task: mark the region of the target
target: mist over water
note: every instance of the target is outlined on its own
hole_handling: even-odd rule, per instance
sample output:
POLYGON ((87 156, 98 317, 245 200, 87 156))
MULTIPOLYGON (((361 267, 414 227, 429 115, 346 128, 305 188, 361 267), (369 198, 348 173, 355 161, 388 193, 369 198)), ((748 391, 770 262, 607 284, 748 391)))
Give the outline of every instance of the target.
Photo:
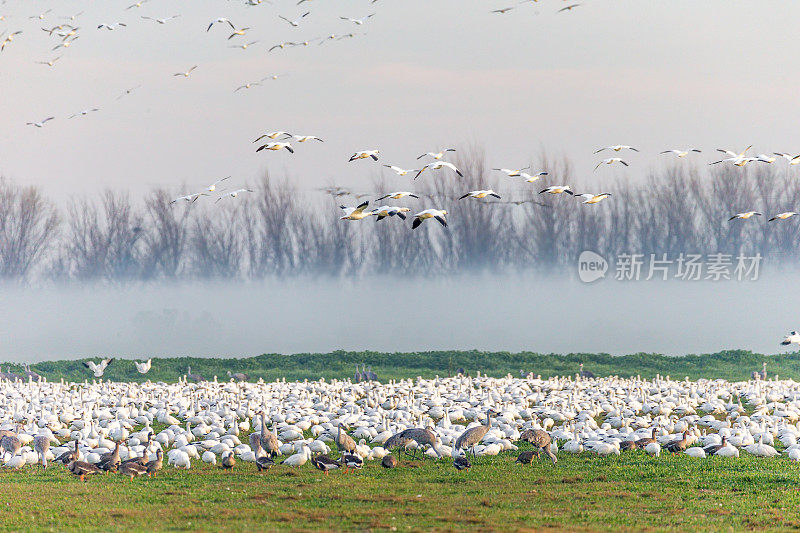
POLYGON ((678 355, 738 348, 770 353, 780 352, 781 335, 800 327, 800 317, 796 317, 796 293, 789 290, 798 278, 789 274, 764 275, 758 281, 643 281, 619 282, 609 278, 590 284, 581 283, 573 274, 556 277, 506 275, 419 279, 378 277, 343 281, 302 279, 243 283, 150 284, 3 289, 0 316, 0 359, 7 361, 33 361, 100 356, 133 357, 190 356, 243 357, 269 353, 325 352, 335 350, 418 351, 448 349, 464 349, 551 352, 604 352, 622 354, 644 351, 678 355))

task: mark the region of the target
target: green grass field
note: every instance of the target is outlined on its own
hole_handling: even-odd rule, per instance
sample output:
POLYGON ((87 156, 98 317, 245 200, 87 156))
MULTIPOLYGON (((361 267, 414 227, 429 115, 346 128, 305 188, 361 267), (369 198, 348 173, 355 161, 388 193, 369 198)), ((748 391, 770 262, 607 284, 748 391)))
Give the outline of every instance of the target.
MULTIPOLYGON (((460 366, 473 375, 478 372, 499 377, 508 373, 518 377, 520 370, 540 374, 544 377, 575 374, 581 362, 597 376, 617 375, 653 378, 658 374, 681 378, 687 376, 692 379, 704 378, 736 380, 749 379, 751 371, 761 370, 762 362, 767 361, 768 374, 800 380, 800 356, 795 352, 767 355, 738 350, 677 357, 643 353, 620 356, 605 354, 553 354, 464 351, 444 351, 403 353, 349 352, 339 351, 321 354, 266 354, 255 357, 235 359, 197 358, 154 358, 151 371, 145 376, 137 373, 132 361, 118 359, 106 371, 105 378, 118 381, 142 381, 147 380, 173 382, 186 373, 188 366, 207 379, 227 379, 227 371, 247 373, 252 381, 262 378, 267 381, 284 378, 291 380, 345 379, 353 376, 356 364, 369 364, 382 380, 453 375, 460 366)), ((78 359, 36 363, 32 368, 50 380, 81 381, 94 378, 78 359)), ((20 372, 22 368, 11 363, 12 370, 20 372)), ((139 360, 148 359, 144 354, 139 360)))
POLYGON ((182 472, 167 466, 159 477, 129 480, 118 475, 97 476, 82 484, 59 465, 42 474, 35 467, 0 474, 7 498, 1 528, 11 530, 41 529, 46 530, 145 531, 156 530, 243 531, 284 529, 301 530, 502 530, 541 529, 574 530, 651 530, 698 529, 703 531, 799 528, 800 520, 796 510, 800 504, 800 467, 784 458, 760 459, 743 455, 740 459, 717 458, 700 460, 681 455, 650 458, 642 452, 630 452, 619 457, 571 456, 562 452, 556 467, 544 461, 525 467, 514 464, 514 454, 477 458, 468 472, 457 472, 448 461, 402 459, 399 468, 384 471, 377 462, 368 462, 362 470, 348 475, 337 471, 327 477, 308 464, 298 469, 276 465, 268 473, 257 474, 252 464, 239 463, 232 473, 208 465, 182 472))

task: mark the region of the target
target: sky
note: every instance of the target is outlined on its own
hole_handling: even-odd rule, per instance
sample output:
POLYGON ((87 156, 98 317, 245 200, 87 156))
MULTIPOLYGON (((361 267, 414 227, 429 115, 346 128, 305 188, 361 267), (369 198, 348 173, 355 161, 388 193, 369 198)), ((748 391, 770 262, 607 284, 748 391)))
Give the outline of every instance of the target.
MULTIPOLYGON (((542 153, 570 158, 583 184, 621 178, 636 180, 675 160, 659 151, 675 148, 700 148, 704 152, 683 163, 701 166, 714 158, 714 148, 800 153, 796 20, 800 17, 800 4, 777 2, 587 0, 571 11, 559 13, 563 0, 542 0, 521 4, 497 0, 311 0, 298 6, 286 0, 246 7, 244 1, 152 0, 129 10, 130 0, 6 1, 0 4, 0 32, 24 31, 0 53, 0 175, 40 187, 57 200, 100 193, 106 187, 139 195, 157 185, 184 195, 229 174, 231 189, 255 180, 266 171, 290 178, 304 192, 334 183, 365 190, 386 164, 413 167, 419 154, 442 147, 481 148, 491 166, 515 168, 527 165, 542 153), (255 152, 254 138, 273 129, 318 136, 326 142, 294 143, 295 152, 255 152), (41 30, 81 11, 79 38, 67 49, 51 50, 61 41, 41 30), (594 150, 611 144, 630 144, 641 152, 623 154, 631 167, 593 167, 603 157, 594 150), (207 24, 219 16, 251 30, 229 40, 229 26, 207 24), (381 162, 348 160, 353 151, 379 148, 381 162), (267 52, 275 43, 305 40, 311 44, 267 52), (235 91, 238 86, 275 74, 261 86, 235 91), (295 18, 308 11, 297 29, 277 17, 295 18), (314 38, 351 33, 356 37, 320 42, 314 38), (361 25, 339 19, 376 14, 361 25), (162 25, 140 18, 180 16, 162 25), (127 23, 114 31, 97 28, 98 23, 127 23), (25 123, 56 116, 41 129, 25 123), (73 118, 68 116, 95 107, 100 111, 73 118), (258 40, 244 51, 229 46, 258 40), (36 64, 61 56, 54 67, 36 64), (173 76, 197 65, 189 77, 173 76), (490 10, 515 6, 505 15, 490 10)), ((775 353, 780 335, 794 328, 791 279, 742 284, 653 284, 545 285, 526 279, 455 280, 430 282, 373 280, 265 285, 2 289, 0 357, 31 360, 104 355, 254 355, 264 352, 326 351, 339 348, 388 350, 471 349, 688 353, 741 347, 775 353), (398 308, 378 314, 370 304, 342 312, 344 304, 361 294, 398 298, 398 308), (429 300, 441 307, 419 310, 429 300)), ((411 178, 385 175, 398 190, 408 190, 411 178)))
MULTIPOLYGON (((696 162, 709 161, 717 147, 740 150, 753 143, 755 152, 800 152, 800 130, 796 126, 800 102, 795 98, 800 74, 795 67, 794 25, 800 5, 781 3, 587 1, 570 12, 557 12, 566 2, 551 0, 518 4, 491 0, 309 1, 300 5, 284 0, 247 7, 243 1, 153 0, 126 11, 131 0, 33 2, 8 1, 0 7, 0 31, 24 30, 0 55, 0 110, 6 134, 0 139, 0 173, 22 183, 39 185, 58 197, 99 192, 108 187, 137 193, 156 185, 185 193, 231 174, 233 187, 256 179, 266 170, 289 177, 303 190, 334 184, 364 189, 383 168, 369 160, 347 163, 354 150, 381 149, 381 162, 412 168, 418 154, 441 147, 481 147, 492 166, 515 168, 527 165, 542 152, 571 158, 578 173, 601 181, 620 176, 636 180, 673 158, 657 153, 670 148, 702 148, 696 162), (295 144, 296 152, 254 152, 253 138, 272 129, 320 136, 326 142, 295 144), (80 11, 80 38, 67 49, 51 50, 60 40, 41 31, 80 11), (589 175, 600 158, 593 150, 611 144, 631 144, 642 151, 624 155, 631 167, 604 167, 589 175), (276 43, 358 32, 354 38, 268 51, 276 43), (209 22, 221 16, 251 30, 228 41, 229 27, 219 24, 206 31, 209 22), (239 86, 273 74, 285 75, 260 86, 233 92, 239 86), (164 17, 181 16, 161 26, 140 16, 164 17), (361 27, 338 17, 361 17, 374 13, 361 27), (113 31, 95 28, 100 22, 128 24, 113 31), (295 29, 277 15, 292 19, 310 10, 295 29), (55 115, 42 129, 25 124, 55 115), (100 111, 70 119, 70 115, 94 106, 100 111), (63 56, 52 68, 35 62, 63 56), (228 46, 259 40, 245 51, 228 46), (198 64, 189 78, 172 76, 198 64), (490 10, 514 5, 507 14, 492 14, 490 10), (131 87, 139 87, 121 100, 116 98, 131 87), (52 8, 43 20, 29 18, 52 8)), ((409 177, 388 176, 401 189, 409 185, 409 177)))

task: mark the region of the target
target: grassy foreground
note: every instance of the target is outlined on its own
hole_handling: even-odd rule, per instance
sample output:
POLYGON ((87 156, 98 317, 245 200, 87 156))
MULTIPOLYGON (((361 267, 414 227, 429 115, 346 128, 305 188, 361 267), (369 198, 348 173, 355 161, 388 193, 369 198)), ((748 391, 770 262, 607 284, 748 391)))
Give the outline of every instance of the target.
POLYGON ((195 531, 314 530, 459 530, 669 530, 691 528, 705 531, 800 528, 800 466, 785 459, 719 458, 700 460, 681 455, 651 458, 637 451, 619 457, 573 456, 561 453, 557 468, 545 461, 526 467, 513 464, 513 454, 475 459, 469 472, 457 472, 448 461, 401 459, 401 466, 388 472, 372 461, 354 475, 335 472, 327 477, 308 464, 298 469, 277 465, 266 474, 257 474, 253 465, 240 463, 230 474, 206 465, 186 472, 167 467, 158 478, 129 480, 120 476, 97 476, 82 484, 59 465, 42 474, 34 467, 0 474, 4 492, 15 496, 6 500, 0 529, 75 530, 112 531, 191 530, 195 531))
MULTIPOLYGON (((657 373, 675 378, 701 378, 737 380, 749 379, 751 371, 760 370, 766 360, 769 375, 800 380, 800 357, 796 352, 768 355, 739 350, 731 350, 718 353, 677 357, 642 353, 620 356, 605 354, 554 354, 465 351, 446 351, 395 353, 337 351, 323 354, 266 354, 255 357, 234 359, 200 358, 153 358, 152 370, 145 376, 137 373, 133 361, 117 359, 106 371, 105 378, 120 381, 142 381, 147 380, 173 382, 186 373, 188 366, 207 379, 227 379, 226 371, 247 373, 252 381, 262 378, 268 381, 284 378, 291 380, 345 379, 354 375, 356 364, 368 364, 378 375, 380 380, 453 375, 460 366, 473 375, 478 372, 498 377, 510 373, 517 377, 520 370, 540 374, 544 377, 575 374, 581 361, 586 369, 598 376, 614 375, 653 378, 657 373)), ((92 380, 92 375, 78 359, 36 363, 32 368, 50 380, 65 379, 71 381, 92 380)), ((22 368, 11 363, 12 370, 20 372, 22 368)))

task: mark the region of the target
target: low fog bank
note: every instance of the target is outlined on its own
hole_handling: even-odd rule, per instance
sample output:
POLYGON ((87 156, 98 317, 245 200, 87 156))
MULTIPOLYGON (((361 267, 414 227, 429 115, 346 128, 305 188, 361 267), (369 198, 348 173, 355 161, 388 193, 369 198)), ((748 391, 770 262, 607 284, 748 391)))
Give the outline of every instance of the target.
POLYGON ((463 277, 429 280, 382 278, 341 281, 296 280, 252 283, 164 285, 150 284, 122 287, 3 288, 0 315, 0 359, 7 361, 35 361, 112 355, 117 357, 174 356, 242 357, 268 353, 325 352, 335 350, 417 351, 447 349, 465 349, 550 352, 604 352, 622 354, 644 351, 678 355, 738 348, 770 353, 780 352, 781 335, 800 326, 795 292, 796 276, 778 275, 756 281, 695 282, 687 281, 618 282, 608 278, 588 285, 573 278, 550 280, 518 276, 463 277))

